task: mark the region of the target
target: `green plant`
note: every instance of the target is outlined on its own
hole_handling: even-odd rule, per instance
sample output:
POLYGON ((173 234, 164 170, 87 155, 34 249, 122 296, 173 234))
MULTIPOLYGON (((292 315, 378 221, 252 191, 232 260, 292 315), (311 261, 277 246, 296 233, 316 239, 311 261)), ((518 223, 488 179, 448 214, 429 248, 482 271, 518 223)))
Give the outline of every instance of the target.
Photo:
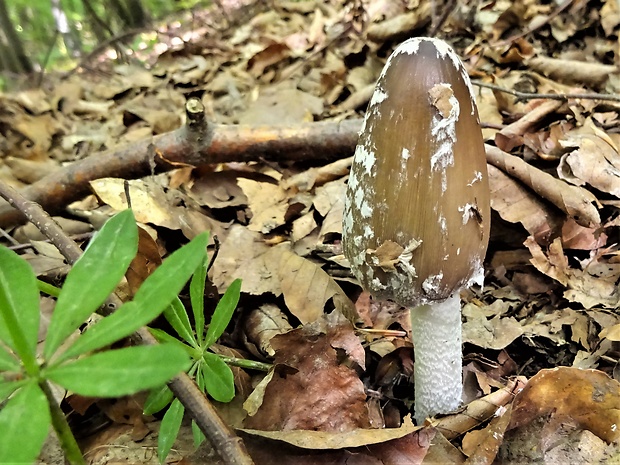
MULTIPOLYGON (((228 365, 217 355, 208 350, 220 337, 230 321, 240 296, 241 281, 238 279, 232 282, 218 303, 208 328, 205 333, 204 302, 205 284, 209 260, 205 257, 197 268, 190 282, 190 300, 196 331, 192 328, 187 310, 179 298, 175 298, 169 308, 164 311, 164 316, 184 342, 179 341, 161 330, 151 329, 151 331, 159 341, 178 345, 190 355, 192 362, 188 375, 194 378, 201 391, 221 402, 229 402, 235 395, 233 374, 228 365)), ((184 407, 177 399, 173 399, 173 392, 165 385, 152 391, 145 403, 144 414, 153 414, 170 405, 162 420, 158 442, 158 458, 163 464, 178 434, 184 413, 184 407)), ((197 446, 206 438, 193 420, 192 427, 195 445, 197 446)))
POLYGON ((40 317, 39 308, 39 292, 35 276, 29 265, 12 251, 0 246, 0 405, 5 404, 0 413, 0 463, 33 462, 39 453, 51 423, 56 431, 69 463, 85 463, 64 415, 52 394, 50 381, 83 396, 116 397, 160 386, 188 367, 190 360, 185 350, 174 343, 99 351, 111 344, 128 336, 151 321, 169 306, 206 255, 208 234, 201 234, 169 257, 144 282, 132 300, 124 304, 112 314, 103 318, 77 337, 71 337, 85 320, 101 306, 122 278, 137 250, 137 228, 132 211, 126 210, 112 217, 97 234, 67 276, 51 319, 42 353, 37 350, 40 317))

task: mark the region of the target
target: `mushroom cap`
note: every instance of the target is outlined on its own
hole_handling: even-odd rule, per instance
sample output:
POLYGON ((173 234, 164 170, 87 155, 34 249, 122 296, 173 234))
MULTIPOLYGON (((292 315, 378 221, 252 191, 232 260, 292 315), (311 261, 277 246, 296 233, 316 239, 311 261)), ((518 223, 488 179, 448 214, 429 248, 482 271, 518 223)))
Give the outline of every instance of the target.
POLYGON ((365 116, 349 177, 343 216, 343 251, 362 286, 378 298, 389 299, 408 307, 445 299, 470 282, 482 283, 483 273, 482 263, 487 249, 490 225, 489 191, 484 144, 470 81, 463 64, 450 46, 441 40, 426 38, 413 38, 402 43, 389 58, 379 78, 365 116))

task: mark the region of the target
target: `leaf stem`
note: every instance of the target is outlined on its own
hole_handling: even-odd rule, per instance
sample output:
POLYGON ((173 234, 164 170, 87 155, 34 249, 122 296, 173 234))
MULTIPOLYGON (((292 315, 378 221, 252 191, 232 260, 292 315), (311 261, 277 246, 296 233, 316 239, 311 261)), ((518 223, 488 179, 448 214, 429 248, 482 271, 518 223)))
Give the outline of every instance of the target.
POLYGON ((60 288, 57 287, 43 281, 39 279, 37 279, 37 284, 39 291, 49 295, 57 298, 60 294, 60 288))
POLYGON ((238 358, 225 356, 218 354, 218 357, 223 360, 226 364, 237 367, 268 372, 273 366, 272 364, 260 362, 252 360, 238 358))
POLYGON ((50 406, 52 423, 59 439, 62 448, 65 454, 66 460, 72 465, 86 465, 84 458, 72 432, 66 418, 59 405, 54 397, 49 384, 47 381, 43 381, 38 384, 44 392, 50 406))

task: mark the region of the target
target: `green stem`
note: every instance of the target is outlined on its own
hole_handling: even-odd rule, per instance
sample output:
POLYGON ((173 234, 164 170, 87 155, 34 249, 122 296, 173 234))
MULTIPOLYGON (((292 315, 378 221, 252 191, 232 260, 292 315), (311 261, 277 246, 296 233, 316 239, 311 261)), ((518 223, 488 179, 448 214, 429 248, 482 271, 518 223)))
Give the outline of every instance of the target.
POLYGON ((57 298, 60 294, 60 288, 57 287, 43 281, 39 279, 37 279, 37 284, 39 291, 49 295, 57 298))
POLYGON ((59 405, 54 397, 49 384, 47 381, 41 381, 39 385, 45 394, 50 406, 52 423, 59 439, 62 448, 65 454, 66 460, 72 465, 86 465, 84 458, 72 432, 66 418, 59 405))
POLYGON ((233 366, 249 369, 268 372, 274 365, 270 364, 251 360, 244 359, 225 356, 217 354, 226 364, 233 366))

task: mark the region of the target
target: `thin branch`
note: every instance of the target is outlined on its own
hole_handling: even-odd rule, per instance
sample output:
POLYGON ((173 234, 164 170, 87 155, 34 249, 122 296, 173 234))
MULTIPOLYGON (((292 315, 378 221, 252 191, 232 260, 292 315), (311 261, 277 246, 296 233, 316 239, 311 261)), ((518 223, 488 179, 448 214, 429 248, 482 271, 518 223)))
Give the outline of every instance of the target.
POLYGON ((9 204, 18 210, 48 238, 54 244, 69 263, 73 263, 78 259, 82 252, 75 242, 68 237, 68 236, 55 220, 50 216, 36 203, 25 198, 12 187, 0 181, 0 196, 9 202, 9 204))
MULTIPOLYGON (((4 236, 11 241, 14 245, 8 247, 11 251, 18 252, 24 250, 30 249, 34 249, 34 245, 30 242, 24 243, 20 243, 13 238, 13 237, 8 235, 4 236)), ((94 234, 94 232, 90 232, 82 233, 69 236, 72 240, 76 242, 80 242, 91 238, 94 234)), ((41 242, 48 243, 52 242, 48 239, 46 239, 41 242)), ((0 233, 4 230, 0 229, 0 233)))
POLYGON ((2 228, 0 228, 0 236, 4 237, 5 238, 12 244, 14 244, 10 247, 13 248, 18 247, 22 245, 16 239, 11 236, 2 228))
POLYGON ((506 88, 493 84, 476 81, 472 81, 472 84, 479 87, 483 87, 495 90, 515 96, 520 100, 545 99, 560 100, 565 101, 571 99, 577 99, 600 100, 620 102, 620 94, 581 93, 560 93, 556 94, 550 93, 528 93, 506 88))
MULTIPOLYGON (((241 162, 264 160, 275 161, 334 160, 351 155, 357 141, 357 132, 361 126, 361 120, 350 120, 339 122, 306 123, 289 127, 263 127, 191 123, 191 117, 198 117, 190 107, 191 98, 186 105, 188 120, 186 125, 174 131, 141 140, 122 147, 92 155, 57 171, 32 184, 21 191, 22 195, 42 205, 46 211, 55 214, 64 211, 67 205, 74 201, 84 197, 90 193, 90 181, 106 177, 117 177, 127 179, 134 179, 188 165, 196 166, 236 161, 241 162)), ((22 214, 6 205, 0 205, 0 228, 17 224, 24 219, 22 214)))
MULTIPOLYGON (((191 123, 191 118, 197 118, 196 112, 188 111, 188 125, 175 131, 129 145, 114 152, 101 153, 87 158, 51 174, 23 190, 23 196, 43 204, 48 211, 61 211, 70 203, 83 197, 89 193, 89 181, 105 177, 121 177, 127 179, 134 179, 152 174, 154 167, 159 171, 170 170, 182 165, 194 166, 228 162, 244 162, 262 160, 292 161, 305 160, 319 161, 340 159, 353 155, 362 123, 362 119, 353 119, 340 122, 306 123, 296 126, 274 128, 245 126, 219 126, 191 123)), ((0 206, 0 227, 15 224, 24 215, 8 206, 0 206)), ((498 148, 487 146, 487 161, 498 148)))
POLYGON ((456 7, 456 0, 448 0, 444 6, 443 4, 443 12, 437 17, 436 12, 437 7, 436 2, 433 2, 433 19, 432 23, 431 28, 428 34, 429 37, 435 37, 436 35, 443 26, 449 17, 456 7))

